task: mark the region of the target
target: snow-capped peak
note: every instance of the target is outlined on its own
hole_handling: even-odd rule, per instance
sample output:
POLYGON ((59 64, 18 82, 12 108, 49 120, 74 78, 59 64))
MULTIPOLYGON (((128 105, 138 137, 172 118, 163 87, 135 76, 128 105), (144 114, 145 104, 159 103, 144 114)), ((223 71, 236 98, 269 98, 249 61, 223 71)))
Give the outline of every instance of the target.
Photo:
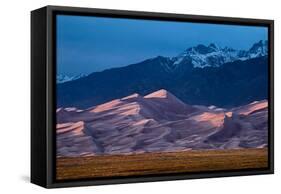
POLYGON ((216 44, 214 43, 210 43, 212 44, 209 44, 208 48, 209 46, 209 48, 218 49, 220 47, 216 44))
POLYGON ((228 62, 233 61, 234 57, 236 57, 236 53, 232 51, 234 50, 233 49, 225 48, 223 49, 217 45, 213 43, 212 43, 208 46, 207 46, 200 44, 194 47, 191 47, 187 49, 177 57, 173 65, 177 65, 183 63, 192 63, 193 67, 197 67, 202 68, 209 66, 215 66, 215 67, 219 66, 224 63, 228 62))
POLYGON ((249 49, 249 53, 252 57, 253 58, 262 56, 267 55, 268 51, 268 41, 264 41, 260 40, 260 41, 256 43, 249 49))
POLYGON ((245 60, 258 57, 264 56, 268 54, 267 41, 263 41, 261 40, 253 45, 249 50, 236 50, 232 48, 228 47, 222 48, 214 43, 212 43, 207 46, 200 44, 194 47, 191 47, 187 49, 182 53, 176 57, 173 58, 174 62, 173 61, 174 70, 178 66, 182 64, 192 64, 194 68, 214 67, 218 67, 225 63, 234 61, 239 60, 245 60))
POLYGON ((87 76, 87 74, 79 74, 74 76, 70 76, 62 74, 58 74, 56 77, 57 84, 58 83, 63 83, 79 79, 83 77, 87 76))

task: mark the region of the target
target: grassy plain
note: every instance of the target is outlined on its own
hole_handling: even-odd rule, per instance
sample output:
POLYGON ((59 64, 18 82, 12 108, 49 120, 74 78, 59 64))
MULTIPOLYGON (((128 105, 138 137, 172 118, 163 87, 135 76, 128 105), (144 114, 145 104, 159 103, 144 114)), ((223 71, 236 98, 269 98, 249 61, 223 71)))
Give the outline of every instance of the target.
POLYGON ((209 171, 226 170, 247 169, 266 168, 268 164, 268 150, 265 148, 261 149, 249 149, 227 150, 192 151, 161 153, 150 153, 127 155, 112 155, 83 157, 71 157, 57 158, 57 171, 56 176, 57 180, 67 180, 85 178, 94 178, 118 176, 132 176, 145 175, 158 174, 192 172, 209 171))

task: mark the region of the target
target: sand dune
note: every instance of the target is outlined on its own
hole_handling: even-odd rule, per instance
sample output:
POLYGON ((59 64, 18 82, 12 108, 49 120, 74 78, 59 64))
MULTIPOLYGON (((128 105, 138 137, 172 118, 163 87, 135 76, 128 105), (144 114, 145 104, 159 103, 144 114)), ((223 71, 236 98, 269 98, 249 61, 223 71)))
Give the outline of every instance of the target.
POLYGON ((222 109, 214 107, 194 106, 185 104, 172 94, 165 90, 160 90, 143 97, 138 94, 134 94, 83 110, 79 110, 75 108, 59 108, 57 111, 57 141, 58 149, 57 156, 78 156, 108 154, 126 154, 150 152, 166 152, 186 150, 209 149, 248 148, 267 147, 267 101, 256 102, 229 110, 222 109))

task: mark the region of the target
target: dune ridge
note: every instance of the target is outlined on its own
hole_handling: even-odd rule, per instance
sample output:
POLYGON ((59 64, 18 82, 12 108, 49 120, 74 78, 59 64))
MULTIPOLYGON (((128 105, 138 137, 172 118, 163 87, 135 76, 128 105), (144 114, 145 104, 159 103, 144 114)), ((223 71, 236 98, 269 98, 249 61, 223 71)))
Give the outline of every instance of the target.
POLYGON ((145 96, 134 94, 86 109, 81 110, 74 107, 70 108, 61 108, 57 109, 57 156, 83 156, 109 154, 128 154, 154 152, 169 152, 189 150, 214 149, 262 148, 267 146, 267 129, 268 105, 266 100, 253 102, 253 103, 227 110, 211 106, 198 106, 185 104, 175 96, 166 90, 162 89, 145 96))

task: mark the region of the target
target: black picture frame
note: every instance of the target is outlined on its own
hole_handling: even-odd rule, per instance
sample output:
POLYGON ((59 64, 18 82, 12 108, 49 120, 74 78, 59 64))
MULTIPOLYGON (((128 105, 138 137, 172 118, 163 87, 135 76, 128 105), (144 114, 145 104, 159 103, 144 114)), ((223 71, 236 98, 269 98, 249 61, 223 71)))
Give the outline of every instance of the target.
POLYGON ((175 180, 218 177, 238 176, 247 175, 270 174, 274 173, 274 82, 274 74, 273 70, 274 58, 274 21, 270 20, 252 19, 225 17, 190 15, 166 13, 159 13, 117 10, 54 6, 47 6, 31 12, 31 182, 38 185, 48 188, 112 184, 175 180), (56 159, 55 153, 56 153, 55 127, 56 123, 56 70, 55 66, 56 56, 56 35, 55 30, 56 22, 55 18, 56 14, 85 15, 110 17, 144 19, 153 20, 176 21, 202 23, 231 24, 253 26, 264 26, 268 27, 269 57, 268 56, 269 64, 269 109, 268 162, 268 168, 263 169, 243 170, 233 170, 179 174, 139 176, 131 177, 118 177, 94 179, 84 179, 68 181, 56 181, 55 175, 56 159))

